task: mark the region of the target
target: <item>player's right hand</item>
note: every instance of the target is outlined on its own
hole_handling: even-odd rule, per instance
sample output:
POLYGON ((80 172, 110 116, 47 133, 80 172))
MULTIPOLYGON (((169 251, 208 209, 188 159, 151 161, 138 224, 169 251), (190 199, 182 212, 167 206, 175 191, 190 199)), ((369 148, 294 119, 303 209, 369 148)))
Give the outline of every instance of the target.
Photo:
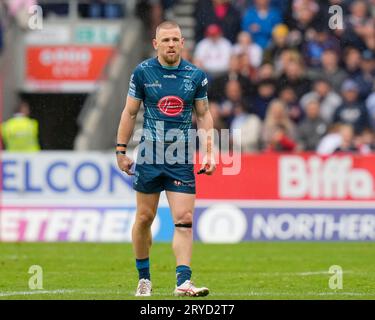
POLYGON ((117 163, 120 170, 128 174, 129 175, 134 175, 133 171, 132 173, 131 170, 131 166, 133 165, 134 161, 126 155, 118 154, 117 157, 117 163))
POLYGON ((210 154, 204 156, 199 172, 203 173, 207 175, 212 175, 216 169, 216 165, 215 161, 214 154, 210 154))

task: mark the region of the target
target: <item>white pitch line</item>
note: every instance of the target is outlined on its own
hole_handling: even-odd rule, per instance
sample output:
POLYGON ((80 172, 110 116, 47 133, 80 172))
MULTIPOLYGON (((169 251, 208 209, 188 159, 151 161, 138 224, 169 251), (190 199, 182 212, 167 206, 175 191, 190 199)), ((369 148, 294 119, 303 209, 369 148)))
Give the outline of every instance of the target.
POLYGON ((27 259, 30 257, 26 255, 7 255, 1 256, 0 254, 0 258, 7 260, 14 260, 23 259, 27 259))
POLYGON ((62 294, 75 292, 77 290, 70 290, 61 289, 57 290, 44 290, 26 291, 4 292, 0 292, 0 297, 12 296, 21 295, 29 295, 48 294, 62 294))
POLYGON ((4 292, 0 292, 0 297, 12 296, 25 295, 30 295, 49 294, 67 294, 76 293, 88 295, 109 294, 124 294, 123 292, 116 290, 103 290, 93 291, 82 289, 59 289, 55 290, 42 290, 24 291, 4 292))
POLYGON ((298 292, 294 293, 290 292, 259 292, 249 291, 251 292, 239 293, 212 293, 211 296, 299 296, 303 297, 304 296, 324 296, 337 295, 342 296, 340 295, 362 296, 375 296, 375 293, 371 293, 351 292, 310 292, 302 293, 298 292))
MULTIPOLYGON (((271 276, 301 276, 320 275, 326 275, 331 274, 327 271, 312 271, 308 272, 250 272, 248 273, 252 275, 271 276)), ((344 274, 353 274, 357 273, 358 274, 363 274, 363 272, 345 271, 341 272, 344 274)))
MULTIPOLYGON (((300 296, 303 300, 303 297, 320 296, 367 296, 375 297, 375 293, 355 292, 303 292, 305 293, 297 292, 274 292, 250 291, 248 292, 237 293, 235 292, 230 293, 224 292, 211 292, 209 296, 212 297, 217 297, 224 296, 235 297, 246 296, 250 297, 265 296, 273 296, 277 297, 288 296, 300 296)), ((46 294, 63 294, 77 293, 85 295, 95 295, 114 294, 119 295, 126 299, 127 296, 133 296, 135 293, 127 291, 123 292, 116 290, 90 290, 78 289, 74 290, 62 289, 56 290, 42 290, 28 291, 0 292, 0 297, 20 296, 24 296, 46 294)), ((160 290, 159 292, 155 292, 151 295, 155 296, 175 298, 173 295, 173 291, 160 290)))

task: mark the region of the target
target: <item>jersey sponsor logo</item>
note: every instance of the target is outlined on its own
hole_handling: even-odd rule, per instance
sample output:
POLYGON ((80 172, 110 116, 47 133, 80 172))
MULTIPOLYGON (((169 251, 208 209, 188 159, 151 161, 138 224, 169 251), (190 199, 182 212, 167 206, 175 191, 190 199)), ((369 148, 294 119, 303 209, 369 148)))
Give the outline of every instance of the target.
POLYGON ((175 116, 179 115, 182 111, 184 107, 184 102, 180 97, 176 96, 165 96, 159 100, 157 105, 160 111, 164 114, 168 116, 175 116))
POLYGON ((207 85, 208 81, 208 80, 206 77, 202 82, 201 84, 203 88, 205 85, 207 85))
POLYGON ((163 79, 164 78, 176 79, 178 77, 176 75, 172 74, 170 75, 163 75, 163 79))
POLYGON ((152 87, 156 87, 161 89, 162 87, 161 82, 160 84, 157 80, 153 83, 146 83, 143 85, 147 88, 152 87))

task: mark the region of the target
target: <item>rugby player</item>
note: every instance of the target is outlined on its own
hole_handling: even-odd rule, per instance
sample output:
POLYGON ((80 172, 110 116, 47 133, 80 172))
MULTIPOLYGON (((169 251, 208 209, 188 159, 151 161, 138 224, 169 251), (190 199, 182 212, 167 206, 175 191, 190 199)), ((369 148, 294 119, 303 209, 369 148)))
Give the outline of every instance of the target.
POLYGON ((195 178, 192 161, 189 157, 190 153, 186 150, 184 161, 172 164, 165 161, 162 165, 156 161, 156 144, 164 143, 163 153, 169 145, 177 140, 168 141, 167 134, 170 129, 180 129, 184 136, 177 139, 185 145, 189 145, 188 132, 192 127, 192 113, 194 108, 197 121, 197 128, 206 131, 207 135, 202 141, 204 157, 200 169, 207 175, 212 175, 216 167, 213 152, 213 121, 209 111, 207 95, 207 78, 205 73, 189 62, 181 58, 181 53, 184 43, 180 28, 175 22, 165 21, 157 27, 153 46, 157 53, 156 57, 144 61, 137 66, 131 76, 128 94, 118 129, 116 153, 119 168, 129 175, 134 175, 133 187, 136 191, 137 210, 132 232, 132 239, 139 279, 135 296, 150 296, 152 291, 149 254, 152 242, 151 226, 156 214, 161 190, 165 190, 175 227, 172 245, 176 260, 176 275, 177 281, 174 296, 206 296, 210 290, 205 287, 196 287, 191 280, 191 265, 193 234, 192 229, 195 195, 195 178), (126 153, 127 145, 133 132, 137 114, 140 108, 142 101, 145 109, 143 131, 141 142, 154 151, 151 162, 141 163, 141 159, 147 151, 138 152, 137 160, 133 169, 133 161, 126 153))

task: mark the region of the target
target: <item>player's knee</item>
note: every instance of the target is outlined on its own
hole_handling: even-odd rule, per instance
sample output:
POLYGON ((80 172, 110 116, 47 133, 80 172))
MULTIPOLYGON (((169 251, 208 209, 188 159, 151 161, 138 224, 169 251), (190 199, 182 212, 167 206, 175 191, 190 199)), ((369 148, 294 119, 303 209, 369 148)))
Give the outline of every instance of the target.
POLYGON ((181 214, 179 214, 177 219, 175 221, 175 225, 178 226, 185 226, 187 227, 192 225, 193 218, 193 214, 192 212, 188 210, 188 211, 181 212, 181 214))
POLYGON ((136 222, 144 226, 151 226, 152 223, 154 219, 154 213, 151 211, 146 210, 138 212, 136 219, 136 222))

